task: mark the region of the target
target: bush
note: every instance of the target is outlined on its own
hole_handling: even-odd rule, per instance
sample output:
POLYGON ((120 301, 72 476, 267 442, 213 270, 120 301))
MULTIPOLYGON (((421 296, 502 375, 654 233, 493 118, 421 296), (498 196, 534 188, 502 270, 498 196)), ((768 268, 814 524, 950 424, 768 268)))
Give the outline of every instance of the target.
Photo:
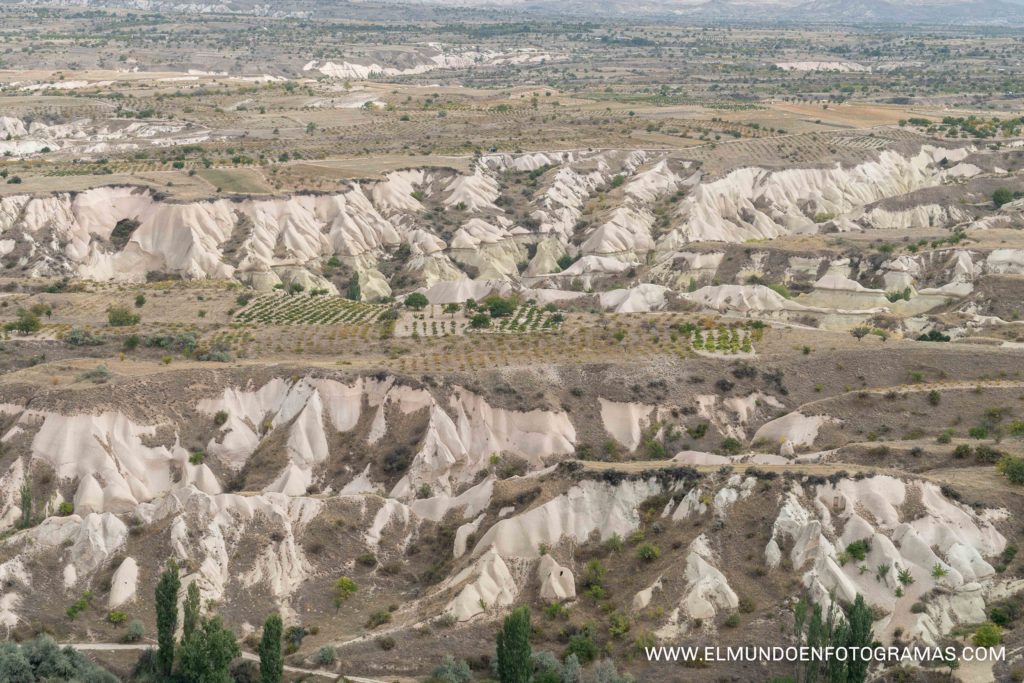
POLYGON ((62 501, 58 507, 57 512, 58 516, 67 516, 73 514, 74 510, 74 504, 69 501, 62 501))
POLYGON ((660 557, 660 549, 655 545, 648 542, 640 545, 637 550, 637 554, 640 559, 647 562, 652 562, 656 560, 660 557))
POLYGON ((991 622, 986 622, 978 627, 975 631, 972 637, 972 641, 975 646, 982 647, 993 647, 999 645, 1002 640, 1002 628, 991 622))
POLYGON ((740 618, 737 613, 733 613, 728 616, 724 622, 725 627, 734 628, 740 626, 740 618))
POLYGON ((342 576, 335 581, 334 588, 334 602, 336 607, 340 607, 346 601, 358 590, 357 584, 347 576, 342 576))
POLYGON ((846 553, 851 557, 861 562, 865 560, 867 554, 871 548, 869 539, 862 539, 852 542, 846 546, 846 553))
POLYGON ((69 606, 66 611, 66 614, 69 620, 73 620, 82 612, 89 607, 92 596, 91 592, 87 592, 69 606))
POLYGON ((1001 187, 993 191, 992 200, 996 208, 1000 208, 1014 199, 1014 193, 1009 188, 1001 187))
POLYGON ((468 664, 463 660, 457 660, 450 655, 445 655, 440 665, 434 669, 431 675, 432 679, 438 683, 468 683, 471 679, 471 673, 468 664))
POLYGON ((316 659, 317 664, 323 666, 332 666, 336 660, 336 650, 333 646, 327 645, 321 647, 318 652, 316 659))
POLYGON ((984 426, 978 426, 972 427, 968 430, 968 434, 971 438, 979 440, 987 438, 989 433, 988 428, 984 426))
POLYGON ((969 457, 971 454, 972 450, 969 445, 963 444, 959 444, 953 449, 952 455, 954 458, 961 459, 969 457))
POLYGON ((425 295, 419 292, 413 292, 406 297, 404 301, 405 306, 417 311, 421 310, 427 306, 429 302, 425 295))
POLYGON ((105 364, 100 364, 93 369, 84 372, 79 375, 79 380, 88 381, 99 384, 107 382, 111 378, 111 373, 105 364))
POLYGON ((1004 475, 1011 483, 1018 484, 1024 484, 1024 458, 1013 456, 1004 456, 997 464, 998 471, 1004 475))
POLYGON ((109 622, 114 625, 120 625, 126 622, 128 618, 128 616, 125 612, 121 611, 110 611, 107 618, 109 622))
POLYGON ((144 625, 139 619, 133 619, 128 625, 127 630, 123 639, 126 642, 138 642, 143 638, 145 632, 144 625))
POLYGON ((489 315, 482 313, 476 313, 470 320, 470 327, 474 329, 481 329, 490 327, 491 319, 489 315))
POLYGON ((87 331, 78 328, 74 328, 64 335, 63 340, 68 345, 77 347, 102 345, 105 341, 102 337, 98 337, 87 331))
POLYGON ((982 444, 976 447, 975 450, 975 458, 980 462, 987 464, 997 464, 1003 456, 1003 453, 991 446, 982 444))
POLYGON ((111 327, 124 327, 138 324, 141 320, 141 316, 130 311, 127 307, 121 306, 111 306, 108 310, 108 322, 111 327))
POLYGON ((581 583, 584 588, 602 587, 607 570, 600 560, 595 559, 590 561, 585 565, 584 572, 581 578, 581 583))
POLYGON ((213 420, 216 426, 222 426, 226 423, 229 418, 228 412, 221 410, 216 413, 213 420))
POLYGON ((51 637, 43 635, 20 645, 12 642, 0 642, 0 680, 12 683, 31 683, 35 681, 74 681, 84 683, 117 683, 118 678, 95 664, 83 655, 69 647, 61 648, 51 637))
POLYGON ((598 653, 598 646, 593 640, 589 633, 584 632, 570 636, 568 645, 566 651, 566 657, 573 655, 582 663, 588 663, 594 660, 598 653))
POLYGON ((374 629, 380 626, 391 622, 392 618, 391 613, 386 610, 377 610, 370 615, 366 623, 366 628, 370 629, 374 629))
POLYGON ((511 316, 516 307, 516 303, 511 299, 498 296, 488 296, 483 302, 492 318, 511 316))
POLYGON ((742 447, 742 443, 738 440, 732 437, 728 437, 721 442, 721 449, 725 452, 731 454, 738 453, 742 447))

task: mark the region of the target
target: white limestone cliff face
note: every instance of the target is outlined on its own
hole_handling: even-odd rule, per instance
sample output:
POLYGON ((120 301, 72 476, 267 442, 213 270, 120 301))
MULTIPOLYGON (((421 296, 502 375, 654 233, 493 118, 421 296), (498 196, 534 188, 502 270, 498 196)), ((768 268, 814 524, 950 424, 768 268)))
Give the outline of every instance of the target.
POLYGON ((661 485, 652 479, 645 481, 626 481, 617 486, 591 481, 584 481, 574 486, 565 493, 522 514, 498 521, 483 534, 471 554, 477 556, 494 548, 502 557, 531 559, 540 557, 541 546, 555 547, 564 539, 586 540, 592 532, 598 532, 603 541, 615 534, 625 537, 639 526, 640 520, 637 508, 643 501, 661 491, 661 485))
POLYGON ((819 485, 809 503, 792 490, 784 496, 765 554, 767 565, 778 568, 782 559, 782 547, 789 547, 788 559, 815 601, 828 603, 830 593, 844 601, 852 601, 858 593, 887 615, 874 624, 876 635, 890 637, 896 629, 902 629, 904 637, 917 638, 933 643, 964 615, 979 611, 972 605, 993 589, 995 571, 985 558, 999 555, 1007 540, 987 521, 968 508, 943 497, 937 486, 929 482, 906 482, 886 475, 858 480, 845 478, 835 484, 819 485), (909 608, 936 586, 950 597, 938 600, 926 613, 914 614, 909 608), (864 540, 871 546, 863 562, 849 557, 844 549, 852 542, 864 540), (905 518, 901 511, 908 500, 914 500, 921 511, 912 518, 905 518), (909 572, 910 582, 898 580, 900 571, 909 572))
POLYGON ((112 575, 110 592, 108 598, 108 607, 113 610, 135 600, 139 574, 138 564, 133 557, 126 557, 112 575))
MULTIPOLYGON (((676 217, 678 222, 672 231, 657 242, 660 251, 678 249, 687 242, 700 241, 741 242, 758 239, 772 239, 786 234, 819 232, 819 225, 814 219, 820 215, 843 216, 886 198, 941 184, 948 175, 939 163, 943 157, 952 162, 958 161, 968 154, 968 149, 948 150, 926 146, 910 157, 887 149, 877 159, 846 168, 839 165, 823 169, 789 169, 772 171, 754 167, 737 169, 718 180, 696 185, 690 194, 680 202, 676 217)), ((854 216, 868 222, 871 216, 854 216)))
POLYGON ((448 604, 443 612, 454 614, 459 621, 467 621, 492 609, 511 605, 519 592, 518 584, 502 557, 495 549, 491 549, 472 564, 444 584, 442 588, 463 585, 460 591, 448 604))
POLYGON ((528 48, 508 51, 457 49, 435 43, 410 55, 395 52, 393 62, 383 58, 379 61, 363 60, 345 60, 340 62, 313 60, 303 65, 303 71, 315 71, 335 80, 372 80, 396 76, 423 74, 436 70, 471 69, 512 64, 525 64, 555 61, 561 58, 559 54, 528 48))
POLYGON ((558 564, 550 555, 543 555, 538 564, 537 572, 540 583, 540 597, 545 600, 552 601, 560 601, 571 600, 576 597, 575 579, 571 570, 558 564))
POLYGON ((222 410, 230 415, 223 427, 224 439, 210 442, 208 450, 240 468, 272 428, 287 424, 289 464, 266 490, 301 496, 313 480, 313 469, 328 457, 326 423, 339 432, 353 430, 364 408, 373 411, 374 417, 368 440, 371 445, 386 437, 389 430, 387 412, 392 405, 404 416, 422 410, 427 411, 427 429, 405 476, 393 487, 390 495, 400 498, 412 498, 424 483, 436 491, 450 493, 455 484, 470 482, 494 453, 507 453, 524 458, 533 466, 539 466, 544 459, 573 452, 576 432, 566 412, 541 411, 516 412, 492 407, 483 398, 461 388, 454 388, 447 402, 441 402, 428 391, 394 383, 393 377, 383 381, 361 378, 349 385, 332 380, 301 379, 293 384, 277 378, 258 389, 226 389, 222 398, 200 402, 199 409, 211 415, 222 410))

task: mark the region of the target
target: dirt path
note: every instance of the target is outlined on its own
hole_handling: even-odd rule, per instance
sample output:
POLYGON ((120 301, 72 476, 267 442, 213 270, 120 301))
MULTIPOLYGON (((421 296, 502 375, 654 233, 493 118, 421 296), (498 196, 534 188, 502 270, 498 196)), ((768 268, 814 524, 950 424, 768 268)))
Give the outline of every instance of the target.
MULTIPOLYGON (((140 643, 62 643, 78 651, 112 651, 143 650, 153 647, 152 644, 140 643)), ((285 665, 284 670, 288 672, 316 676, 333 680, 339 679, 343 674, 322 670, 307 669, 285 665)), ((379 680, 348 675, 344 678, 355 683, 386 683, 379 680)), ((242 659, 258 661, 259 657, 253 653, 242 652, 242 659)))
MULTIPOLYGON (((1014 486, 991 466, 941 468, 924 472, 910 472, 902 469, 841 462, 821 463, 806 463, 795 462, 784 464, 735 463, 730 465, 735 473, 743 473, 752 468, 765 472, 774 472, 780 475, 789 472, 807 475, 829 476, 838 473, 884 475, 907 479, 921 479, 940 485, 946 484, 956 487, 970 487, 979 491, 988 491, 1018 495, 1022 493, 1021 487, 1014 486)), ((717 473, 724 465, 686 465, 670 460, 647 461, 611 462, 579 461, 586 469, 599 471, 614 470, 630 473, 680 467, 691 467, 703 474, 717 473)))

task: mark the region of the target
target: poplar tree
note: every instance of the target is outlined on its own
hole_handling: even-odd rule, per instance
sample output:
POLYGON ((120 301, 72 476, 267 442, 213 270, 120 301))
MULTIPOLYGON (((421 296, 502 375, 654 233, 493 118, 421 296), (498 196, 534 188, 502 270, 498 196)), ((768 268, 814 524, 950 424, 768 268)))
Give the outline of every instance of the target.
POLYGON ((505 619, 503 627, 497 637, 497 666, 500 683, 529 683, 532 675, 532 654, 529 642, 530 626, 530 621, 528 609, 521 606, 505 619))
POLYGON ((175 636, 178 622, 178 613, 177 600, 180 587, 179 569, 175 561, 171 560, 160 578, 156 588, 155 597, 155 603, 158 644, 157 660, 159 670, 166 678, 171 675, 174 662, 175 636))
POLYGON ((283 663, 281 643, 283 626, 281 616, 275 613, 267 618, 264 624, 259 649, 261 683, 281 683, 283 676, 283 663))

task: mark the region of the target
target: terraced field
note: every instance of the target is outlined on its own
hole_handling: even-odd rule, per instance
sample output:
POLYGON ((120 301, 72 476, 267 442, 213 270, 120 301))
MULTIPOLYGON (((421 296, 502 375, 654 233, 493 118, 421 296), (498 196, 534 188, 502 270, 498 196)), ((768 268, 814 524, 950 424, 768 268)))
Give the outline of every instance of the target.
POLYGON ((255 298, 234 315, 238 322, 271 325, 294 324, 337 325, 368 325, 376 321, 389 307, 384 305, 372 305, 355 302, 339 296, 313 295, 268 294, 255 298))

